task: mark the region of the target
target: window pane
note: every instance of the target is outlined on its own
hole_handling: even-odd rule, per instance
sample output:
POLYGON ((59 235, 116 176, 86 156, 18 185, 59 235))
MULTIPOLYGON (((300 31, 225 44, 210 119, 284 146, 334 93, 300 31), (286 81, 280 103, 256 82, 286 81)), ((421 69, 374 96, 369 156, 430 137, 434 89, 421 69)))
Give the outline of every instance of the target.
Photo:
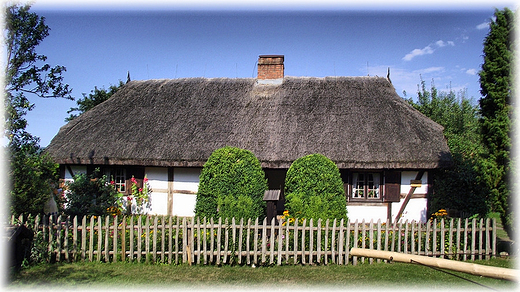
POLYGON ((363 194, 364 192, 364 176, 365 175, 356 173, 354 174, 353 175, 353 192, 352 197, 355 198, 364 198, 363 194))
POLYGON ((372 173, 374 174, 369 174, 370 180, 367 184, 367 188, 368 196, 369 199, 379 199, 380 197, 380 187, 379 189, 380 183, 380 174, 378 173, 372 173))

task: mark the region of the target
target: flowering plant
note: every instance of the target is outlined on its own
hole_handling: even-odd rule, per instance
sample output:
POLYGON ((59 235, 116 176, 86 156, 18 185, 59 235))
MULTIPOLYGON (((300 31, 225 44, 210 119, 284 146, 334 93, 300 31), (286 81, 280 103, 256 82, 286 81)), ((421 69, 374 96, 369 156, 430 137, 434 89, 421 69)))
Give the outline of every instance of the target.
POLYGON ((132 205, 136 206, 136 213, 140 214, 145 213, 144 211, 149 208, 150 204, 150 197, 151 189, 146 175, 143 180, 143 187, 139 188, 137 180, 132 175, 131 182, 131 195, 127 197, 127 201, 132 205), (135 204, 131 201, 135 198, 135 204))
POLYGON ((281 220, 283 220, 283 221, 282 225, 284 226, 288 223, 286 222, 293 223, 294 223, 295 219, 295 218, 290 215, 288 210, 285 210, 283 213, 283 217, 282 215, 281 220))
MULTIPOLYGON (((149 184, 148 180, 146 176, 143 180, 143 184, 142 188, 140 187, 138 181, 133 175, 130 182, 131 183, 130 190, 130 194, 126 195, 123 193, 119 193, 118 204, 120 209, 124 212, 128 214, 141 214, 146 213, 150 206, 150 200, 151 188, 149 184)), ((111 181, 110 184, 114 185, 115 181, 111 181)))
POLYGON ((444 219, 448 217, 448 214, 446 210, 445 209, 441 209, 436 212, 432 214, 430 219, 433 220, 433 219, 437 219, 439 220, 444 218, 444 219))

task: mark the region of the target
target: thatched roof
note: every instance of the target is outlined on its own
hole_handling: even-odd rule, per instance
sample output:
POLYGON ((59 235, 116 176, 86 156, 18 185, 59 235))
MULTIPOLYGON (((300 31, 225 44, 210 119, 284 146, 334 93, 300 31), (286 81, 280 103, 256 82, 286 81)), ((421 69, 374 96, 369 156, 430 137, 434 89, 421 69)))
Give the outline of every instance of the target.
POLYGON ((99 164, 165 166, 202 166, 214 150, 226 146, 233 146, 251 150, 261 162, 263 167, 274 168, 288 168, 294 160, 307 154, 320 153, 330 158, 341 168, 361 168, 370 169, 393 168, 431 169, 446 165, 451 159, 441 126, 415 110, 396 94, 394 87, 387 79, 379 77, 342 77, 308 78, 285 77, 282 85, 258 85, 256 79, 218 79, 196 78, 165 80, 131 81, 108 100, 63 126, 46 149, 59 164, 99 164))

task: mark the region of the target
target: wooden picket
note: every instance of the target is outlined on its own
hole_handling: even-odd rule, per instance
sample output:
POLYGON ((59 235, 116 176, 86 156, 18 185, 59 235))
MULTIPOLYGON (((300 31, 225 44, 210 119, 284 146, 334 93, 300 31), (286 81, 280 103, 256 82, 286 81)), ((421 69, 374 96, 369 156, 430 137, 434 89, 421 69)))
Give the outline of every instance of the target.
MULTIPOLYGON (((332 263, 342 265, 364 263, 366 259, 349 255, 351 247, 356 247, 398 252, 459 260, 489 259, 496 256, 496 219, 490 219, 445 219, 429 221, 425 224, 413 221, 394 224, 388 222, 329 220, 296 220, 292 223, 272 220, 271 222, 255 220, 218 219, 216 224, 213 219, 185 217, 180 218, 167 216, 81 217, 52 216, 40 218, 25 223, 42 234, 55 261, 142 262, 208 265, 236 264, 244 265, 321 264, 332 263)), ((18 224, 26 222, 20 216, 18 224)), ((369 258, 367 263, 372 263, 373 259, 369 258)))

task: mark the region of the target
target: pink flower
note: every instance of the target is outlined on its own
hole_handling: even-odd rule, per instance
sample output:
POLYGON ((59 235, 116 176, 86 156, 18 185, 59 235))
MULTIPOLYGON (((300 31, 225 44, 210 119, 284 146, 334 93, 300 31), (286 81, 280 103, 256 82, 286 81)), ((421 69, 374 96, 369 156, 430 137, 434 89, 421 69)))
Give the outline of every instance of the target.
POLYGON ((147 183, 148 181, 147 177, 145 177, 143 181, 145 182, 143 183, 147 183))
POLYGON ((138 191, 141 192, 142 192, 143 189, 141 188, 140 187, 138 191))
POLYGON ((137 180, 133 177, 131 179, 132 183, 137 184, 137 180))
POLYGON ((111 186, 112 185, 115 185, 115 182, 114 181, 110 181, 111 186))

